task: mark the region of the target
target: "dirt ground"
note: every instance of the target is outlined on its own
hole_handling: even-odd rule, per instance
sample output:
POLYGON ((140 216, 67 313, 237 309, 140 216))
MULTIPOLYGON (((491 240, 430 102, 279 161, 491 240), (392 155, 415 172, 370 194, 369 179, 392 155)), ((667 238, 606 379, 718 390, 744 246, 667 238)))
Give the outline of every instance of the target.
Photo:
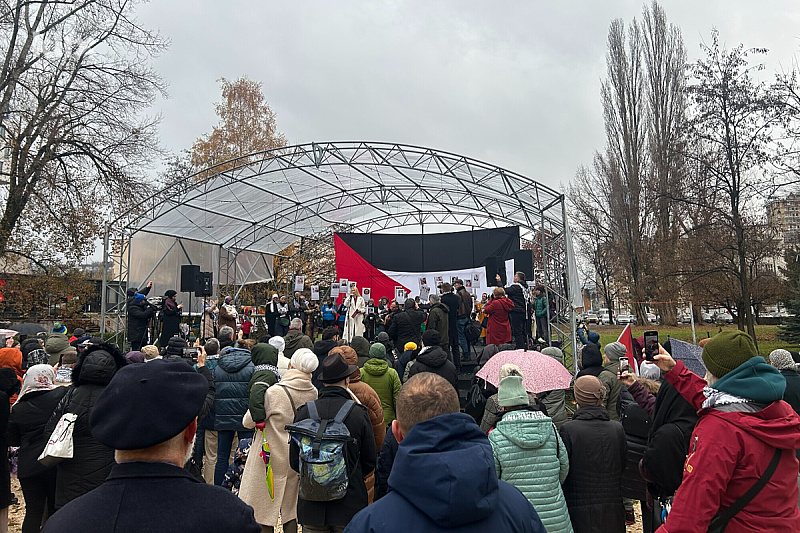
POLYGON ((634 511, 636 518, 636 524, 632 525, 626 527, 627 533, 642 533, 642 526, 641 511, 639 502, 634 502, 634 511))

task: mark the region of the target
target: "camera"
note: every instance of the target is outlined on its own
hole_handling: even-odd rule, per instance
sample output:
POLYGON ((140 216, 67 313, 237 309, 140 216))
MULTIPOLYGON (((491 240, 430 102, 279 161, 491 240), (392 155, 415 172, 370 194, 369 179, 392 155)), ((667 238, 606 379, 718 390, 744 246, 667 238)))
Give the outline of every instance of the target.
POLYGON ((189 347, 187 348, 183 348, 183 352, 182 354, 183 358, 190 359, 197 361, 198 349, 195 347, 189 347))

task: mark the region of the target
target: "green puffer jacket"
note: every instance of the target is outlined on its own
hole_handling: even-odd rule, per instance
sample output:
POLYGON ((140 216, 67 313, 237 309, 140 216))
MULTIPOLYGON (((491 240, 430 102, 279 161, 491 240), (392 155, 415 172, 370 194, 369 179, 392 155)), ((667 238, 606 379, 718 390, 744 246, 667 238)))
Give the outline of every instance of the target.
POLYGON ((551 419, 538 411, 520 410, 506 413, 488 437, 492 446, 496 470, 499 478, 517 487, 527 498, 536 510, 548 533, 573 533, 566 501, 560 485, 568 476, 569 466, 567 451, 551 419))
POLYGON ((361 377, 361 381, 373 388, 379 397, 384 414, 384 421, 387 426, 396 418, 396 403, 402 384, 397 373, 393 368, 389 368, 388 362, 384 359, 370 358, 360 370, 361 377))

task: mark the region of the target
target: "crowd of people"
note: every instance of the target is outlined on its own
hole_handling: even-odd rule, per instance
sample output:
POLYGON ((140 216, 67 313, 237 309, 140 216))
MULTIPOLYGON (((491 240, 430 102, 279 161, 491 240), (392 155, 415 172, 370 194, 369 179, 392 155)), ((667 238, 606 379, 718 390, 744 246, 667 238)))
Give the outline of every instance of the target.
MULTIPOLYGON (((602 346, 597 335, 582 330, 578 372, 569 389, 533 392, 523 370, 526 353, 514 364, 501 365, 495 382, 481 382, 482 411, 465 413, 459 396, 460 322, 476 311, 471 297, 444 285, 442 295, 432 295, 424 309, 412 298, 392 310, 371 340, 356 317, 368 313, 356 288, 345 298, 344 325, 331 313, 320 333, 309 329, 300 294, 289 305, 277 300, 275 330, 257 339, 230 300, 214 311, 213 335, 190 342, 174 334, 161 349, 148 343, 123 355, 117 347, 76 328, 70 337, 59 323, 46 335, 9 342, 0 354, 0 446, 16 448, 16 471, 25 501, 24 531, 159 531, 179 527, 190 531, 304 532, 489 531, 622 533, 634 521, 634 502, 640 502, 643 532, 675 533, 694 531, 800 531, 800 376, 794 355, 781 349, 760 358, 750 337, 740 331, 723 331, 702 342, 705 375, 699 376, 671 357, 668 341, 650 361, 643 356, 642 339, 634 339, 637 374, 619 368, 628 348, 616 341, 602 346), (282 305, 295 310, 284 329, 280 321, 282 305), (71 446, 67 457, 57 451, 65 438, 71 446), (450 309, 456 309, 453 333, 450 309)), ((490 318, 479 365, 515 346, 514 337, 526 316, 513 318, 515 290, 496 290, 479 310, 490 318), (492 344, 494 306, 506 310, 508 334, 492 344)), ((0 462, 0 507, 13 505, 8 462, 0 462)), ((564 362, 560 348, 550 346, 540 355, 564 362)))

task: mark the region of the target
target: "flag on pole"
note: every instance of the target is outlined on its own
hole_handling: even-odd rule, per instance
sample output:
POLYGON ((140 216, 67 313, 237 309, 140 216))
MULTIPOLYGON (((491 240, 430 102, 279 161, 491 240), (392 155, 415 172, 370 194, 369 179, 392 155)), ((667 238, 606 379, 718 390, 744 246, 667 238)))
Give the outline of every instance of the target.
POLYGON ((628 324, 621 333, 617 341, 621 343, 626 347, 626 355, 628 359, 630 368, 634 370, 634 373, 638 376, 639 374, 636 353, 635 355, 632 333, 630 324, 628 324))

